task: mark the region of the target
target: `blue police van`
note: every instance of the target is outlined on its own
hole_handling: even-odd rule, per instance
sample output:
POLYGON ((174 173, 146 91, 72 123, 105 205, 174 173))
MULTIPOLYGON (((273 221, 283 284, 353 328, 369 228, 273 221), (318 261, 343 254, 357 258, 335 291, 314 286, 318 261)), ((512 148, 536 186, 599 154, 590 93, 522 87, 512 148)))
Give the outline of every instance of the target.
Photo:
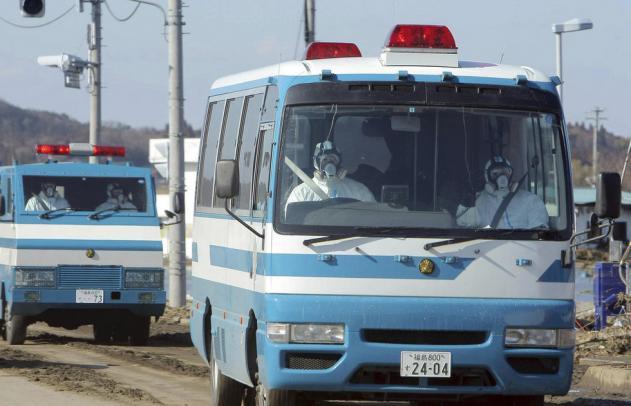
MULTIPOLYGON (((50 326, 72 329, 89 324, 94 325, 94 337, 98 342, 127 341, 136 345, 145 345, 149 336, 150 318, 162 316, 166 301, 160 221, 156 213, 155 193, 152 175, 149 169, 116 164, 93 164, 74 162, 57 162, 51 158, 46 163, 18 164, 0 167, 0 316, 4 329, 4 336, 9 344, 21 344, 25 341, 28 324, 44 321, 50 326)), ((37 153, 49 155, 75 155, 124 156, 124 148, 70 144, 66 145, 37 145, 37 153)))

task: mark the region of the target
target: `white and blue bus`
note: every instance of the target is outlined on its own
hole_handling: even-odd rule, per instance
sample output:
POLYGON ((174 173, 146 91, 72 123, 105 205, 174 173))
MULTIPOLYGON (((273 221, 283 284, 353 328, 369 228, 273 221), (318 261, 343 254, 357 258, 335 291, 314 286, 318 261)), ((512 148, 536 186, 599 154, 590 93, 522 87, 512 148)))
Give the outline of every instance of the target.
POLYGON ((379 58, 364 57, 353 43, 313 43, 302 59, 220 78, 211 87, 202 134, 193 235, 191 335, 196 348, 210 366, 212 405, 301 405, 321 399, 407 400, 415 402, 430 398, 453 400, 488 396, 508 404, 542 404, 544 394, 566 394, 572 378, 574 337, 574 271, 570 252, 574 226, 568 139, 556 86, 560 82, 531 68, 461 61, 450 30, 442 26, 399 25, 393 30, 379 58))
POLYGON ((0 249, 1 315, 5 338, 9 344, 22 344, 25 340, 28 325, 40 321, 52 326, 73 329, 83 325, 93 324, 97 342, 126 341, 136 345, 144 345, 149 337, 150 317, 163 315, 166 299, 159 218, 156 214, 155 191, 150 169, 134 167, 124 164, 92 164, 77 162, 57 162, 51 158, 57 155, 77 155, 124 156, 124 147, 93 146, 86 144, 38 145, 37 152, 51 156, 46 163, 19 164, 0 167, 0 249))

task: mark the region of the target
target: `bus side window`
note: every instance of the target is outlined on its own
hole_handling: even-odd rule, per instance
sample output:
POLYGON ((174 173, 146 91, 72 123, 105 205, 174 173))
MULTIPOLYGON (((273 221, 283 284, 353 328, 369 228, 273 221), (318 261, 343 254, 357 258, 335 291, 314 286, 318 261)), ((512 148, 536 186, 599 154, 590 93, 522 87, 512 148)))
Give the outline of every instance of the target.
MULTIPOLYGON (((219 160, 226 159, 236 159, 238 135, 241 124, 244 97, 237 97, 239 98, 227 99, 224 116, 223 130, 220 139, 218 153, 219 160)), ((214 201, 213 207, 218 208, 224 208, 224 199, 215 198, 214 201)))
POLYGON ((198 176, 197 199, 197 206, 205 207, 209 208, 212 207, 213 195, 214 176, 220 131, 223 119, 225 101, 211 102, 208 109, 208 117, 205 132, 202 136, 202 145, 200 153, 200 172, 198 176))
POLYGON ((255 150, 263 99, 263 92, 245 97, 243 125, 241 131, 239 146, 239 178, 240 182, 239 191, 235 204, 236 209, 246 211, 246 215, 250 215, 252 182, 254 157, 255 150))
POLYGON ((257 218, 263 216, 266 209, 266 204, 268 196, 268 192, 272 151, 274 130, 273 123, 263 123, 260 127, 259 137, 257 143, 257 162, 255 172, 255 183, 253 205, 254 214, 257 218))

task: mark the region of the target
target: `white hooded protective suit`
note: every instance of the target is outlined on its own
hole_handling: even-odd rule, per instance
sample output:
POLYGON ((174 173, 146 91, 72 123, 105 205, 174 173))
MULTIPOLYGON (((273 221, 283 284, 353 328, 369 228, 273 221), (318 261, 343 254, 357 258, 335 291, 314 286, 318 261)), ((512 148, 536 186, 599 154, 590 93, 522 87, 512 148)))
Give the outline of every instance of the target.
POLYGON ((25 207, 25 211, 44 211, 67 208, 70 207, 67 201, 56 192, 53 197, 49 197, 42 191, 36 196, 32 196, 28 201, 25 207))
MULTIPOLYGON (((536 195, 530 192, 520 189, 515 194, 502 215, 496 229, 548 229, 548 216, 546 208, 542 200, 536 195)), ((490 225, 498 209, 507 193, 495 191, 492 186, 488 185, 485 188, 476 199, 475 206, 468 208, 459 205, 457 212, 457 221, 458 225, 463 226, 479 228, 485 227, 490 225)))
MULTIPOLYGON (((335 177, 322 179, 318 176, 314 176, 312 181, 317 185, 331 198, 350 198, 366 202, 374 202, 375 198, 368 188, 363 184, 346 177, 342 179, 335 177)), ((290 203, 309 201, 318 201, 323 200, 307 184, 303 183, 294 188, 290 194, 286 203, 285 210, 290 203)))

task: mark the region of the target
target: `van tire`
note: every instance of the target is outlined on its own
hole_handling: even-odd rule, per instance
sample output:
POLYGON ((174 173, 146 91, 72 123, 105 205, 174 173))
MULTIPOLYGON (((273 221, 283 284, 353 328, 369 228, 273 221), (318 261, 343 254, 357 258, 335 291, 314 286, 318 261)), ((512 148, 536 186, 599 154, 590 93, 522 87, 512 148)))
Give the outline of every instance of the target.
POLYGON ((97 344, 105 344, 110 343, 112 335, 112 328, 111 324, 104 321, 96 321, 93 325, 93 331, 94 339, 97 344))
POLYGON ((246 386, 222 374, 214 357, 214 346, 212 337, 210 341, 209 362, 209 371, 211 391, 211 406, 241 406, 246 390, 246 386))
POLYGON ((27 326, 24 316, 17 315, 13 315, 6 323, 6 339, 9 345, 19 345, 24 344, 26 338, 27 326))
POLYGON ((130 344, 134 346, 146 346, 150 335, 150 325, 151 323, 150 316, 135 316, 130 320, 131 322, 128 329, 129 332, 130 344))

